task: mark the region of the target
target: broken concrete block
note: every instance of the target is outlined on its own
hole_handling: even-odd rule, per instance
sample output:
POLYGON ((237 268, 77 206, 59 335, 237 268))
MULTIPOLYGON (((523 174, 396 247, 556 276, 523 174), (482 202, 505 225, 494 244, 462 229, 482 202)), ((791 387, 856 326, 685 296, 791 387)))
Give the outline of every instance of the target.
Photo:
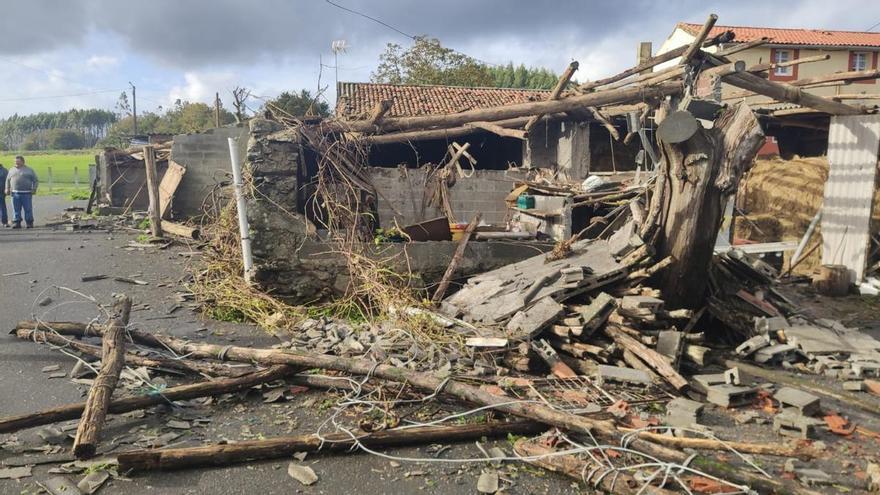
POLYGON ((832 484, 832 477, 820 469, 807 468, 802 469, 796 469, 795 473, 797 477, 801 482, 810 487, 825 486, 832 484))
POLYGON ((741 380, 738 367, 733 368, 729 369, 724 372, 725 382, 730 385, 741 385, 741 380))
POLYGON ((793 473, 797 469, 800 462, 798 459, 790 458, 785 461, 783 468, 783 471, 787 473, 793 473))
POLYGON ((865 391, 866 388, 864 382, 860 380, 856 381, 849 380, 843 383, 843 389, 847 391, 856 391, 858 392, 865 391))
POLYGON ((773 317, 755 317, 754 323, 755 333, 767 334, 790 327, 789 323, 784 316, 775 316, 773 317))
POLYGON ((600 386, 608 382, 612 382, 636 384, 648 384, 652 383, 651 377, 645 372, 641 370, 599 364, 597 373, 598 383, 600 386))
POLYGON ((859 361, 851 363, 851 369, 855 376, 860 378, 865 377, 875 378, 880 376, 880 362, 870 361, 859 361))
POLYGON ((796 347, 789 344, 778 344, 762 348, 756 351, 753 357, 754 361, 761 364, 774 365, 779 365, 783 362, 787 361, 790 362, 796 360, 796 347))
POLYGON ((752 354, 762 348, 769 346, 771 342, 769 336, 765 334, 753 336, 741 344, 734 351, 741 356, 746 357, 752 354))
POLYGON ((796 408, 803 416, 813 416, 821 411, 820 399, 812 394, 790 387, 783 387, 774 394, 774 398, 784 406, 790 406, 796 408))
POLYGON ((722 384, 709 387, 707 393, 707 401, 726 408, 730 408, 739 407, 751 404, 755 399, 757 392, 757 388, 732 385, 722 384))
POLYGON ((583 322, 583 329, 582 337, 588 337, 607 321, 608 317, 612 313, 616 306, 615 298, 603 292, 599 292, 588 305, 579 308, 583 322))
POLYGON ((513 340, 527 340, 535 336, 559 317, 564 311, 564 307, 550 297, 543 297, 533 305, 527 309, 521 310, 516 313, 507 324, 506 328, 513 340))
POLYGON ((868 491, 875 492, 880 491, 880 464, 873 463, 869 462, 867 466, 865 471, 868 479, 867 487, 868 491))
POLYGON ((697 424, 704 408, 704 404, 699 402, 684 398, 677 398, 667 403, 666 409, 666 417, 665 422, 670 425, 685 428, 697 424))
POLYGON ((655 350, 662 355, 670 359, 671 362, 676 365, 683 349, 684 343, 685 345, 683 332, 672 330, 665 330, 659 332, 657 343, 655 350))
POLYGON ((711 386, 720 385, 726 383, 724 375, 725 374, 720 373, 716 374, 708 374, 694 375, 691 377, 695 388, 702 393, 707 394, 708 390, 711 386))
POLYGON ((810 418, 800 415, 796 410, 786 410, 774 417, 773 430, 778 434, 786 436, 804 439, 810 439, 815 437, 815 430, 814 423, 810 418))

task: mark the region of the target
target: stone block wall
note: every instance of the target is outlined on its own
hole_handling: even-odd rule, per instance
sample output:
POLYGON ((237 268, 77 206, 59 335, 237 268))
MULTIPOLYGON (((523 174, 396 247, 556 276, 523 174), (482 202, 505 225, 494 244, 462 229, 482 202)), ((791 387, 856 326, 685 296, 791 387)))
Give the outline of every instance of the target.
POLYGON ((205 132, 179 135, 175 136, 172 148, 172 159, 186 168, 186 172, 177 190, 172 205, 172 211, 178 216, 190 217, 203 213, 202 207, 205 199, 216 185, 230 182, 231 170, 228 137, 238 140, 243 161, 248 134, 247 127, 240 126, 211 129, 205 132))
MULTIPOLYGON (((368 172, 379 194, 378 200, 380 225, 384 227, 391 226, 395 220, 402 226, 442 216, 440 209, 428 205, 430 192, 426 192, 425 181, 427 169, 423 167, 415 169, 399 168, 369 167, 368 172)), ((508 213, 505 200, 513 186, 513 182, 505 177, 505 171, 487 170, 476 170, 471 178, 458 178, 455 185, 449 189, 451 206, 457 221, 465 224, 478 212, 482 212, 484 222, 494 224, 504 224, 508 213)))

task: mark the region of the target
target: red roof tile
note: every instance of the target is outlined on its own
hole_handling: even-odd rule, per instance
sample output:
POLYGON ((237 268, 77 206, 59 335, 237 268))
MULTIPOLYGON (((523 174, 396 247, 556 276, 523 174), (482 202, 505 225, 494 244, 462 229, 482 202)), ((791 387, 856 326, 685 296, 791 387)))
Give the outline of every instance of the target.
MULTIPOLYGON (((846 46, 880 47, 880 32, 835 31, 815 29, 800 29, 728 26, 714 26, 709 35, 710 37, 729 30, 735 33, 734 42, 747 42, 763 38, 770 38, 772 43, 790 45, 846 46)), ((679 22, 677 26, 690 34, 696 35, 702 28, 701 24, 679 22)))
POLYGON ((510 104, 545 100, 551 91, 518 89, 417 85, 405 85, 339 82, 337 88, 336 113, 338 117, 351 120, 367 117, 375 105, 382 100, 393 99, 394 104, 386 115, 396 117, 455 113, 510 104))

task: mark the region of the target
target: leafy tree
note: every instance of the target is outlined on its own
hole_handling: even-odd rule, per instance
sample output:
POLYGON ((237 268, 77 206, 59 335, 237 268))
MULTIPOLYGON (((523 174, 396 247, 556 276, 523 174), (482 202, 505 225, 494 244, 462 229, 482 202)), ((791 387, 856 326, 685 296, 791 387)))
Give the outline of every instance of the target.
POLYGON ((82 135, 76 131, 68 129, 52 129, 46 133, 46 144, 48 149, 59 150, 82 149, 85 145, 85 141, 82 135))
POLYGON ((381 83, 467 86, 493 86, 494 81, 488 67, 473 58, 442 46, 437 39, 419 36, 412 47, 405 49, 397 44, 389 43, 380 58, 379 65, 371 77, 372 81, 381 83))
POLYGON ((325 101, 316 101, 308 90, 303 89, 298 94, 295 92, 284 92, 274 99, 267 102, 264 106, 265 109, 271 110, 277 108, 292 116, 299 117, 310 115, 323 116, 328 116, 330 112, 329 104, 325 101))

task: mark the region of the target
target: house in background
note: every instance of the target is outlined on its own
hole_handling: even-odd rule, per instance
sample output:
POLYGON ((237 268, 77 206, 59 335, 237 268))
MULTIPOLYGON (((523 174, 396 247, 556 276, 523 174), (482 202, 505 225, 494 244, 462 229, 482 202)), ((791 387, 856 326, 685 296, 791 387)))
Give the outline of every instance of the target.
MULTIPOLYGON (((709 33, 710 37, 729 30, 735 34, 733 41, 705 50, 711 52, 762 39, 769 39, 767 43, 738 52, 727 57, 734 61, 743 60, 748 68, 758 64, 783 63, 804 58, 827 55, 826 60, 773 68, 762 73, 771 81, 788 82, 809 79, 838 72, 865 71, 877 70, 880 56, 880 32, 865 32, 736 26, 715 26, 709 33)), ((774 146, 778 145, 783 156, 824 154, 827 144, 827 134, 828 116, 787 103, 772 102, 769 98, 758 96, 743 98, 736 95, 742 93, 741 89, 725 84, 722 88, 722 100, 726 103, 744 100, 760 113, 769 117, 762 120, 774 146)), ((880 83, 875 78, 842 82, 826 83, 814 86, 803 86, 804 90, 817 95, 840 98, 849 104, 875 105, 880 103, 880 83)), ((663 53, 692 42, 702 28, 701 24, 679 22, 657 52, 663 53)), ((677 60, 663 65, 676 64, 677 60)))

